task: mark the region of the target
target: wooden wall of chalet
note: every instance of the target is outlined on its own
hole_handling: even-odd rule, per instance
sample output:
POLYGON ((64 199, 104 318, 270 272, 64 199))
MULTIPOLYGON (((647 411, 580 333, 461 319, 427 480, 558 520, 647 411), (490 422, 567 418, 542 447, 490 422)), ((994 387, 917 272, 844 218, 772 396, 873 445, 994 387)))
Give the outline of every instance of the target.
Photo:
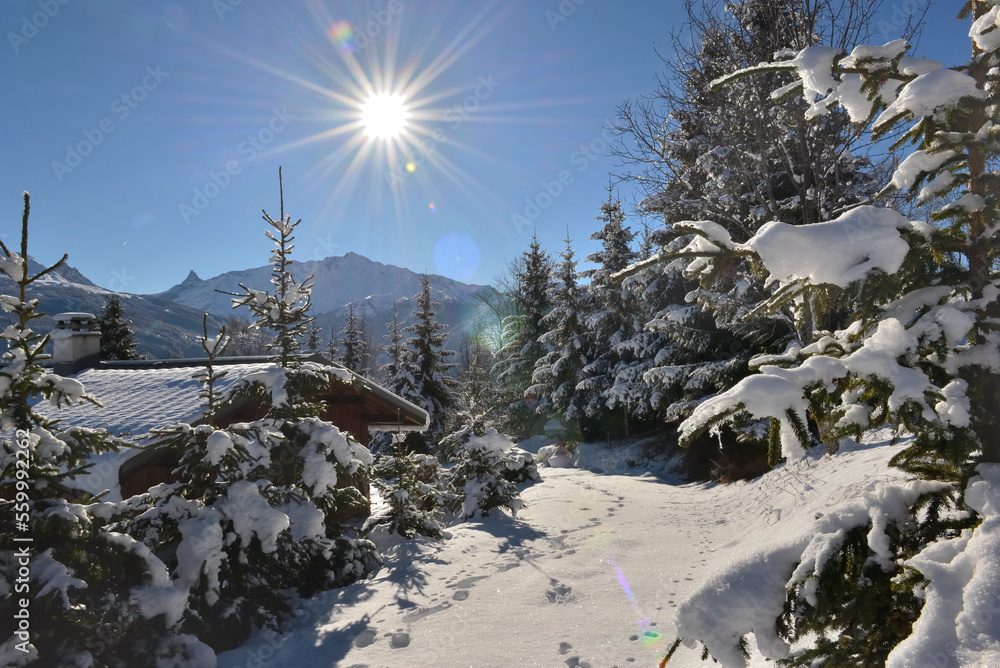
POLYGON ((179 478, 172 473, 177 464, 170 465, 156 464, 144 467, 120 481, 122 498, 126 499, 137 494, 143 494, 156 484, 179 482, 179 478))
POLYGON ((343 432, 350 432, 354 439, 361 444, 367 446, 369 441, 368 424, 360 410, 363 407, 359 404, 350 404, 334 403, 329 405, 322 418, 338 427, 343 432))

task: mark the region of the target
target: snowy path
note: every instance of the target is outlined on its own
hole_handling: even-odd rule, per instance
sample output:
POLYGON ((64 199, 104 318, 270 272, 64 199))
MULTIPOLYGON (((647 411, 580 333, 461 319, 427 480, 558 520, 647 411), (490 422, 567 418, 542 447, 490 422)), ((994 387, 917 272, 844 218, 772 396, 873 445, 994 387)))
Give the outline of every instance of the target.
MULTIPOLYGON (((451 527, 451 538, 441 542, 420 540, 389 547, 385 565, 375 578, 306 601, 291 633, 258 635, 242 647, 220 656, 220 666, 336 666, 341 668, 562 666, 600 668, 657 665, 675 636, 675 607, 714 571, 768 539, 780 519, 782 531, 813 520, 816 510, 873 481, 886 478, 885 460, 896 449, 882 447, 832 459, 813 457, 757 481, 726 486, 666 484, 653 476, 602 475, 579 469, 542 469, 543 480, 522 492, 528 506, 515 521, 506 516, 451 527)), ((670 666, 703 665, 695 652, 682 648, 670 666)))

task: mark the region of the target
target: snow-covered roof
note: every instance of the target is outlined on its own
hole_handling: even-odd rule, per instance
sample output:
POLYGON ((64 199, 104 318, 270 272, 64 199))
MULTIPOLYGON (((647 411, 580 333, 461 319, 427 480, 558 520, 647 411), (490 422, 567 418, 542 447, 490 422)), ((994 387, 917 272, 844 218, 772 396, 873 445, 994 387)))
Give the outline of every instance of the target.
MULTIPOLYGON (((35 407, 39 412, 47 417, 60 420, 61 427, 101 427, 118 434, 142 435, 153 429, 176 423, 194 423, 202 417, 200 392, 203 384, 193 376, 204 369, 204 360, 179 360, 103 362, 97 367, 84 370, 72 376, 85 386, 87 393, 101 401, 101 408, 88 403, 59 408, 45 404, 35 407)), ((358 374, 338 365, 329 363, 321 358, 308 358, 318 359, 337 370, 346 383, 391 409, 368 427, 372 430, 384 429, 425 430, 428 423, 428 415, 425 410, 358 374)), ((221 395, 242 380, 274 368, 275 364, 261 357, 216 359, 216 368, 227 373, 216 384, 216 389, 221 395)))
MULTIPOLYGON (((100 401, 101 406, 85 403, 59 408, 47 403, 36 404, 35 410, 49 419, 58 419, 61 428, 78 427, 102 428, 119 435, 142 436, 154 429, 180 423, 194 424, 203 417, 202 399, 199 394, 204 385, 193 376, 204 369, 204 360, 145 361, 102 362, 98 367, 86 369, 72 376, 84 386, 86 392, 100 401)), ((422 431, 427 428, 429 417, 426 411, 362 376, 318 357, 307 359, 333 367, 345 382, 344 388, 362 397, 366 417, 374 420, 367 425, 369 430, 422 431)), ((123 463, 143 451, 138 449, 127 449, 117 453, 107 453, 95 456, 89 474, 75 479, 73 486, 95 494, 107 489, 111 491, 106 500, 121 500, 118 470, 123 463)), ((216 370, 227 372, 214 386, 222 394, 244 379, 265 377, 277 366, 265 358, 224 358, 216 361, 216 370)))
MULTIPOLYGON (((193 423, 202 417, 200 391, 204 385, 192 376, 203 369, 202 365, 155 366, 157 364, 127 366, 106 362, 99 367, 83 370, 72 377, 83 384, 87 392, 103 403, 101 407, 87 403, 59 408, 46 404, 37 405, 36 410, 47 417, 60 420, 60 427, 81 427, 104 428, 113 433, 126 433, 135 436, 147 433, 152 429, 179 423, 193 423)), ((225 365, 226 374, 216 385, 217 390, 224 392, 248 375, 266 370, 273 365, 266 362, 225 365)))

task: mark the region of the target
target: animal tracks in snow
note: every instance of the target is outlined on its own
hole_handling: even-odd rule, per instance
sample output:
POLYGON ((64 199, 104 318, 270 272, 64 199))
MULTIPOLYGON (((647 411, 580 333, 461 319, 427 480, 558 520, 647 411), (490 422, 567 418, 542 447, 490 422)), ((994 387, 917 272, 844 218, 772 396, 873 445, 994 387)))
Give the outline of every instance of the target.
MULTIPOLYGON (((545 481, 526 489, 527 507, 516 519, 504 516, 453 526, 451 540, 437 542, 421 539, 390 546, 385 566, 375 578, 338 590, 337 605, 316 610, 319 632, 302 631, 287 641, 281 652, 288 657, 272 663, 277 668, 302 665, 330 665, 372 668, 395 666, 543 665, 555 668, 623 668, 659 664, 668 642, 662 634, 650 635, 653 616, 670 635, 679 603, 713 565, 732 534, 716 535, 717 507, 690 502, 697 489, 672 489, 635 477, 598 476, 570 469, 550 471, 545 481), (509 623, 511 634, 490 634, 484 642, 470 643, 467 632, 478 624, 487 629, 509 623)), ((235 656, 224 668, 247 665, 242 655, 235 656)))
MULTIPOLYGON (((565 660, 565 664, 570 668, 591 668, 590 664, 580 660, 579 656, 571 656, 565 660)), ((560 642, 558 653, 562 656, 569 654, 573 647, 569 642, 560 642)))
MULTIPOLYGON (((395 602, 397 607, 401 610, 410 610, 399 618, 409 626, 426 618, 449 609, 452 605, 452 601, 459 602, 467 600, 470 596, 470 589, 474 587, 477 582, 490 578, 489 574, 482 576, 468 576, 458 580, 456 576, 439 579, 451 582, 445 587, 456 590, 451 596, 451 601, 444 601, 431 607, 420 607, 414 602, 398 597, 395 602)), ((370 627, 363 630, 352 639, 351 644, 356 648, 361 649, 369 647, 378 641, 384 642, 387 638, 391 649, 402 649, 410 646, 412 638, 408 630, 400 628, 390 632, 385 632, 380 635, 376 629, 370 627)), ((376 623, 384 622, 384 619, 378 619, 376 623)), ((499 571, 510 570, 510 566, 499 571)), ((462 571, 459 575, 463 575, 466 571, 462 571)))
POLYGON ((360 632, 354 639, 352 643, 354 647, 361 648, 367 647, 374 643, 377 637, 377 631, 371 628, 367 628, 360 632))
POLYGON ((424 618, 442 611, 448 608, 451 604, 447 601, 430 608, 420 609, 403 616, 402 620, 408 623, 412 623, 420 620, 424 618))
MULTIPOLYGON (((352 641, 352 645, 357 648, 365 648, 370 646, 380 639, 376 630, 371 628, 367 628, 357 635, 352 641)), ((382 638, 389 638, 389 643, 391 648, 395 649, 407 647, 410 643, 410 634, 400 629, 395 632, 387 632, 382 634, 382 638)))
POLYGON ((566 604, 576 600, 572 593, 572 587, 562 584, 557 580, 551 580, 552 588, 545 592, 546 597, 549 603, 566 604))

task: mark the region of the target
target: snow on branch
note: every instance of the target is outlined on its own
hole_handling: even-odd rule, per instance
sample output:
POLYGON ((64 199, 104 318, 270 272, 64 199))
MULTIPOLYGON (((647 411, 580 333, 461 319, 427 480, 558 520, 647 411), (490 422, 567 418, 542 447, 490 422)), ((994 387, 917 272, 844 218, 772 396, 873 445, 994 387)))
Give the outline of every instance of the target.
MULTIPOLYGON (((685 271, 690 276, 697 276, 711 271, 712 258, 754 254, 761 260, 770 274, 770 281, 785 285, 806 280, 813 285, 833 285, 841 287, 863 280, 875 270, 891 274, 899 269, 909 249, 909 245, 899 231, 915 229, 915 225, 894 210, 866 205, 848 211, 831 221, 795 226, 775 221, 763 225, 754 237, 744 244, 733 243, 726 228, 708 221, 686 222, 675 225, 675 229, 694 232, 695 236, 680 253, 658 256, 659 261, 683 258, 694 258, 685 271)), ((632 272, 630 268, 623 271, 623 275, 632 272)))
MULTIPOLYGON (((790 460, 802 458, 807 444, 793 428, 792 415, 804 420, 809 404, 809 394, 815 389, 827 388, 850 375, 883 381, 889 385, 886 407, 895 413, 907 405, 914 405, 926 421, 963 427, 968 423, 968 402, 961 384, 939 389, 922 370, 900 365, 898 359, 918 349, 920 329, 907 329, 895 318, 880 321, 875 332, 857 349, 841 358, 825 355, 811 356, 796 368, 788 369, 767 365, 760 367, 760 374, 745 378, 730 389, 703 402, 681 425, 681 439, 686 442, 706 430, 741 413, 748 413, 756 418, 774 418, 780 420, 780 436, 783 456, 790 460), (939 398, 932 407, 928 397, 939 398)), ((852 424, 868 428, 870 408, 858 411, 846 399, 840 410, 841 417, 836 426, 846 428, 852 424)))
POLYGON ((814 285, 827 284, 842 287, 863 279, 875 269, 889 274, 895 273, 900 267, 910 247, 898 231, 911 228, 910 221, 894 210, 869 206, 862 206, 845 213, 831 221, 806 225, 794 226, 779 222, 766 223, 744 247, 756 252, 770 273, 770 280, 785 283, 804 278, 814 285))

